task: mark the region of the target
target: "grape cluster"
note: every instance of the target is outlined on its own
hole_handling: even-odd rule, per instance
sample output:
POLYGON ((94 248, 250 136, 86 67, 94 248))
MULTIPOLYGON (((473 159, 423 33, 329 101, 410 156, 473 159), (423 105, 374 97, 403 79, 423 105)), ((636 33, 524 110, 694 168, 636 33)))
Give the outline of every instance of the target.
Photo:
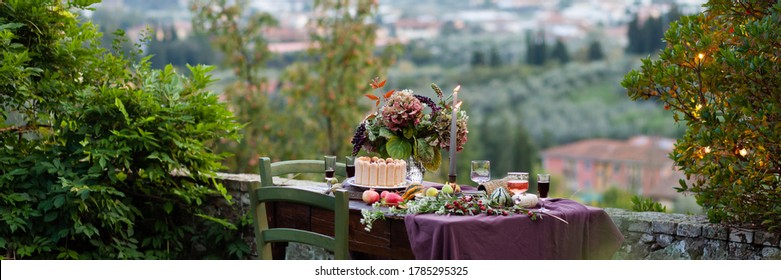
POLYGON ((351 142, 353 145, 353 149, 352 156, 356 156, 367 139, 365 123, 362 122, 358 127, 355 132, 355 133, 351 142))
POLYGON ((419 101, 427 105, 432 111, 432 115, 436 115, 436 114, 440 109, 440 108, 434 101, 429 98, 424 96, 418 95, 414 95, 419 101))

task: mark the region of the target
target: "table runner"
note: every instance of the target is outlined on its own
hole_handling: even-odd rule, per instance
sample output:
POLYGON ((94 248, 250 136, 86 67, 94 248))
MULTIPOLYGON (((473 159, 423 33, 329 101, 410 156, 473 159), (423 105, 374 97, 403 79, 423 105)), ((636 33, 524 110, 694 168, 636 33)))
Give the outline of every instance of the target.
POLYGON ((568 199, 549 199, 545 204, 551 211, 550 213, 566 220, 568 225, 544 214, 542 220, 532 221, 528 216, 519 214, 507 216, 487 216, 483 214, 472 216, 421 214, 405 216, 405 223, 412 250, 417 259, 476 259, 480 260, 503 259, 609 259, 622 243, 624 238, 608 215, 601 208, 589 207, 568 199))

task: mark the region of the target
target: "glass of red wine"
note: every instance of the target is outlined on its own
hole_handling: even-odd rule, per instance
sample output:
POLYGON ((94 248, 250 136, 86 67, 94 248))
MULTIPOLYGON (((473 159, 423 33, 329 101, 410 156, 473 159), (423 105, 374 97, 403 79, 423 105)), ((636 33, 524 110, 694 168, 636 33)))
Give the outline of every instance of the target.
POLYGON ((346 172, 347 178, 351 178, 355 176, 355 157, 351 156, 346 156, 345 159, 346 172))
POLYGON ((333 180, 334 182, 335 178, 336 156, 326 155, 325 157, 324 155, 325 167, 325 178, 327 185, 328 189, 326 190, 327 194, 332 188, 333 180))
POLYGON ((549 209, 545 208, 544 203, 548 196, 550 180, 550 174, 537 174, 537 184, 540 200, 540 204, 541 206, 540 211, 545 212, 549 211, 549 209))

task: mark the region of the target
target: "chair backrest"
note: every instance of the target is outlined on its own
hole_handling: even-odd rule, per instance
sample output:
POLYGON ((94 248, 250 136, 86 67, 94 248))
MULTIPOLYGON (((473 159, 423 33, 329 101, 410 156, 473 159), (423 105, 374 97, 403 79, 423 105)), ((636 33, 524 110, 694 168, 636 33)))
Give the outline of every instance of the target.
MULTIPOLYGON (((260 157, 260 168, 261 186, 273 186, 272 176, 303 173, 316 174, 324 174, 325 166, 325 160, 296 160, 282 161, 271 163, 271 160, 267 157, 260 157)), ((338 162, 336 163, 335 176, 346 177, 346 167, 344 163, 338 162)))
MULTIPOLYGON (((260 159, 261 187, 255 187, 250 193, 250 197, 256 238, 256 244, 260 259, 272 259, 271 243, 278 242, 297 242, 320 247, 333 252, 335 259, 349 259, 348 246, 349 218, 349 200, 347 191, 340 189, 333 192, 333 196, 290 186, 274 186, 271 177, 280 175, 295 173, 324 173, 324 160, 299 160, 270 163, 270 158, 264 157, 260 159), (334 212, 334 237, 310 231, 288 228, 270 228, 266 207, 266 202, 288 202, 322 208, 334 212)), ((337 164, 336 174, 342 176, 346 174, 344 164, 337 164)))

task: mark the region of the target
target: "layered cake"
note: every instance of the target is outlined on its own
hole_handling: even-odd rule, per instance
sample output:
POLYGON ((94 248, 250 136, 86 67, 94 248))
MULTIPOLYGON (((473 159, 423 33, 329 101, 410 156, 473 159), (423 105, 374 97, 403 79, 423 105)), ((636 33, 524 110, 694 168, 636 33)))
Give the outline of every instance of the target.
POLYGON ((383 159, 376 157, 368 157, 367 156, 355 158, 355 183, 364 186, 395 186, 406 182, 406 162, 403 160, 396 160, 391 158, 383 159))

